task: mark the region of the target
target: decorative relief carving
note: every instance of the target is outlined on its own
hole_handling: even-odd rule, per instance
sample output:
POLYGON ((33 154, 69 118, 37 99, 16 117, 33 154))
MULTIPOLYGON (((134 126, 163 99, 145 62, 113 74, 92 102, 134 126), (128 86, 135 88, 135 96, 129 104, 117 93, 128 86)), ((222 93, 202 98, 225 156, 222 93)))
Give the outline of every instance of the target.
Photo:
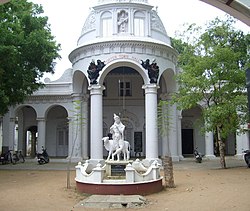
POLYGON ((82 34, 83 34, 89 31, 94 30, 96 26, 95 25, 96 20, 95 15, 94 11, 93 13, 92 11, 91 14, 90 14, 85 22, 85 23, 82 29, 82 34))
MULTIPOLYGON (((125 51, 122 53, 145 53, 148 55, 158 56, 157 55, 156 53, 161 51, 165 54, 161 56, 159 52, 159 54, 162 58, 166 59, 175 63, 176 63, 176 56, 172 54, 172 49, 169 48, 165 46, 158 45, 139 42, 122 42, 116 41, 118 42, 110 42, 98 44, 99 43, 89 46, 83 47, 75 51, 75 55, 71 57, 72 59, 72 63, 74 64, 80 60, 94 56, 99 55, 99 50, 97 49, 102 49, 102 51, 108 53, 106 54, 111 54, 115 52, 115 49, 121 49, 121 46, 126 46, 126 48, 122 49, 125 51), (78 57, 75 56, 79 54, 82 56, 78 57), (93 49, 96 49, 96 51, 92 52, 93 49)), ((122 52, 118 52, 116 53, 120 53, 122 52)))
POLYGON ((120 11, 119 11, 117 15, 117 19, 118 33, 123 33, 128 32, 128 20, 129 22, 128 16, 128 12, 124 11, 126 10, 122 10, 120 11))
POLYGON ((167 34, 164 26, 156 11, 152 11, 151 14, 151 28, 153 29, 161 32, 167 34))
POLYGON ((65 103, 70 102, 72 101, 72 97, 69 95, 55 95, 51 96, 29 96, 25 102, 25 103, 30 104, 37 104, 54 103, 65 103))

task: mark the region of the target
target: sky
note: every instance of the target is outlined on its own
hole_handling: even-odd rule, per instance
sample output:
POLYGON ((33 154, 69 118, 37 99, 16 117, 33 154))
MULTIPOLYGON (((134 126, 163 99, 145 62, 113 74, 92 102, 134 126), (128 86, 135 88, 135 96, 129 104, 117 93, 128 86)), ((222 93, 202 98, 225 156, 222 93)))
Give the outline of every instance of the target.
MULTIPOLYGON (((85 21, 90 11, 90 8, 96 4, 98 0, 73 0, 69 1, 55 0, 28 0, 38 4, 42 4, 44 11, 44 15, 48 17, 48 21, 51 26, 52 35, 55 36, 55 40, 60 43, 62 50, 58 53, 62 56, 61 60, 56 60, 55 75, 46 74, 44 78, 48 77, 52 80, 58 79, 66 69, 73 67, 68 59, 68 55, 76 48, 78 39, 85 21)), ((205 24, 207 21, 212 20, 216 17, 224 17, 225 13, 218 9, 198 0, 147 0, 151 5, 157 7, 158 14, 162 21, 169 36, 173 37, 176 31, 181 28, 184 23, 196 23, 199 25, 205 24)), ((250 32, 250 27, 238 20, 236 27, 244 31, 250 32)))

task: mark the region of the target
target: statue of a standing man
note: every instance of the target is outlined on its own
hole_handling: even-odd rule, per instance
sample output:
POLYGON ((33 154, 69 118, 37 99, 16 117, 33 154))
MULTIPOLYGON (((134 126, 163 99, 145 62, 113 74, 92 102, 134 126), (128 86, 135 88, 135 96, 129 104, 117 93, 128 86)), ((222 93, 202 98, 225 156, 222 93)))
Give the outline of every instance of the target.
POLYGON ((116 146, 118 146, 118 147, 114 153, 113 152, 112 159, 115 155, 120 154, 124 147, 124 133, 125 127, 122 123, 120 119, 120 117, 115 114, 114 115, 114 123, 110 128, 110 132, 114 141, 116 146))

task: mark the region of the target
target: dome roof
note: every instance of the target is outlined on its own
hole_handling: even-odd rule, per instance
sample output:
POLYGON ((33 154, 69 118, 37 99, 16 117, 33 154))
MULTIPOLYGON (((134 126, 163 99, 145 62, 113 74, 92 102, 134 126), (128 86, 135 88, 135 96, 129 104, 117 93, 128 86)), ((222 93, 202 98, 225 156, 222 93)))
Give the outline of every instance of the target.
POLYGON ((78 47, 94 43, 110 41, 131 40, 131 41, 136 40, 153 42, 168 45, 170 45, 170 39, 160 18, 158 15, 156 10, 154 10, 152 6, 148 4, 148 0, 98 0, 97 5, 92 8, 85 22, 80 36, 77 43, 78 47))

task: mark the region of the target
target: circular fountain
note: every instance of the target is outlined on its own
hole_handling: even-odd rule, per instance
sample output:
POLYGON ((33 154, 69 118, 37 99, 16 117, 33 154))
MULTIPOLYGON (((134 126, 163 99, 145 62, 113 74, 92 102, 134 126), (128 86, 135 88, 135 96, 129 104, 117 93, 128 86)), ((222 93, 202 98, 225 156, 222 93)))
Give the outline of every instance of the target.
POLYGON ((87 160, 82 164, 80 161, 76 167, 76 184, 78 191, 89 194, 114 195, 121 195, 119 194, 128 195, 145 195, 161 191, 163 187, 162 184, 162 178, 160 175, 160 163, 156 160, 152 161, 150 165, 146 166, 138 158, 134 161, 130 160, 129 151, 129 142, 124 141, 124 133, 125 127, 120 120, 120 117, 114 114, 114 124, 110 128, 110 132, 109 136, 103 138, 105 148, 110 152, 106 161, 101 160, 99 161, 87 160), (120 154, 123 153, 124 160, 120 160, 120 154), (117 158, 115 161, 115 155, 117 158))

